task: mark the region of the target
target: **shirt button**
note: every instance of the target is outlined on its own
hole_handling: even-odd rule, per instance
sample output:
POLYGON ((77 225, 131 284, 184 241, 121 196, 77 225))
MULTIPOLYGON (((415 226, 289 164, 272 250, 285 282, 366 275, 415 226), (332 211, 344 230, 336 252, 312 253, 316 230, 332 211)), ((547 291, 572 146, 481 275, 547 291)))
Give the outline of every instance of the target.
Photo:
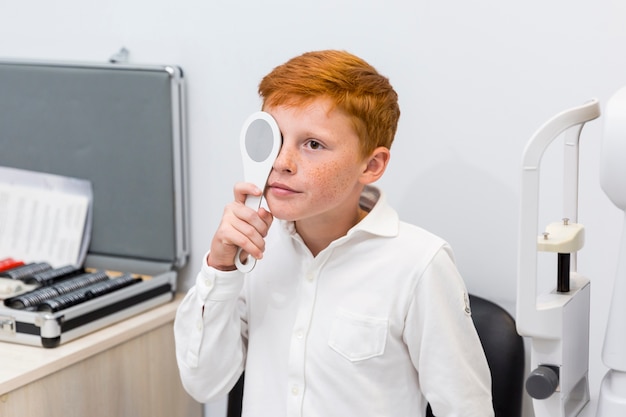
POLYGON ((296 330, 295 336, 299 339, 303 339, 304 335, 304 332, 302 330, 298 330, 297 332, 296 330))
POLYGON ((299 393, 299 389, 298 385, 295 385, 295 383, 292 387, 291 392, 293 396, 297 396, 299 393))
POLYGON ((212 280, 207 278, 208 279, 205 279, 204 283, 207 288, 210 288, 214 285, 213 284, 212 280))
POLYGON ((307 273, 306 278, 309 282, 312 282, 315 278, 314 274, 310 272, 311 273, 307 273))
POLYGON ((196 326, 196 327, 198 331, 202 330, 203 326, 203 324, 202 320, 198 320, 196 326))

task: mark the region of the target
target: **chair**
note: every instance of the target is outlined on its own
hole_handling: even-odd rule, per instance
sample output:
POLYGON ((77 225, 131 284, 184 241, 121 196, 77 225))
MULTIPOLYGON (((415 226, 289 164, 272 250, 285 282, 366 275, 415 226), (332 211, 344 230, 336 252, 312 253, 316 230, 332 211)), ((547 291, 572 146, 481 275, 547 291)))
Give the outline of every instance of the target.
POLYGON ((492 302, 474 295, 470 295, 470 303, 472 311, 472 317, 484 350, 491 373, 492 379, 492 392, 495 417, 521 417, 525 374, 525 349, 523 339, 517 332, 515 321, 506 310, 492 302))
POLYGON ((244 374, 242 374, 237 382, 230 392, 228 396, 227 409, 227 417, 240 417, 242 410, 243 389, 244 381, 244 374))
MULTIPOLYGON (((525 366, 525 351, 523 339, 517 332, 515 321, 508 312, 493 302, 474 295, 470 295, 470 303, 472 311, 472 318, 483 347, 491 373, 493 404, 495 412, 495 417, 521 417, 525 366)), ((227 411, 227 417, 239 417, 241 413, 241 403, 243 391, 243 374, 229 395, 227 411)), ((435 417, 428 405, 426 417, 435 417)))

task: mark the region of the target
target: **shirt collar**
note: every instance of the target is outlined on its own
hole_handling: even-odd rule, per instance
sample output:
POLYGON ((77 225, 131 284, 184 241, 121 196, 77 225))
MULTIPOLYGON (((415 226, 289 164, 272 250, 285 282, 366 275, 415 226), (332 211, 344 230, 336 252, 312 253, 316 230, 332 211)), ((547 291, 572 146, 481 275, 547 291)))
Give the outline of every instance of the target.
POLYGON ((351 234, 361 230, 375 235, 386 237, 392 237, 398 235, 399 223, 399 218, 397 213, 387 202, 385 194, 378 188, 374 186, 368 185, 364 189, 361 195, 360 202, 361 208, 368 211, 368 215, 364 218, 347 233, 351 234))

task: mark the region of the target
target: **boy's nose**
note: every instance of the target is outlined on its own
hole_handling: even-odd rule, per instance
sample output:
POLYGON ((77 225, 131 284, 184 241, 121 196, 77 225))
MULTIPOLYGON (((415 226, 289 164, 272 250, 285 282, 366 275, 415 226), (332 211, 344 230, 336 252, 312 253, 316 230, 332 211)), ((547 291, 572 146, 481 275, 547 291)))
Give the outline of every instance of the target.
POLYGON ((288 147, 283 144, 276 159, 275 160, 273 165, 273 169, 279 172, 295 173, 296 169, 296 165, 293 153, 293 151, 289 150, 288 147))

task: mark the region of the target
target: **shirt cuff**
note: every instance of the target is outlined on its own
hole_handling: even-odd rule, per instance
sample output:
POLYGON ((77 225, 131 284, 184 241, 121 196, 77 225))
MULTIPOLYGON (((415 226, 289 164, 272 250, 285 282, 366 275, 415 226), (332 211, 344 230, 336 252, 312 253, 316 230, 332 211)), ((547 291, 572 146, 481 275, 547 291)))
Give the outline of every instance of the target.
POLYGON ((228 271, 220 271, 208 265, 206 261, 208 253, 202 259, 202 267, 196 278, 196 288, 198 296, 202 301, 224 301, 238 297, 243 287, 244 278, 244 274, 238 270, 228 271))

